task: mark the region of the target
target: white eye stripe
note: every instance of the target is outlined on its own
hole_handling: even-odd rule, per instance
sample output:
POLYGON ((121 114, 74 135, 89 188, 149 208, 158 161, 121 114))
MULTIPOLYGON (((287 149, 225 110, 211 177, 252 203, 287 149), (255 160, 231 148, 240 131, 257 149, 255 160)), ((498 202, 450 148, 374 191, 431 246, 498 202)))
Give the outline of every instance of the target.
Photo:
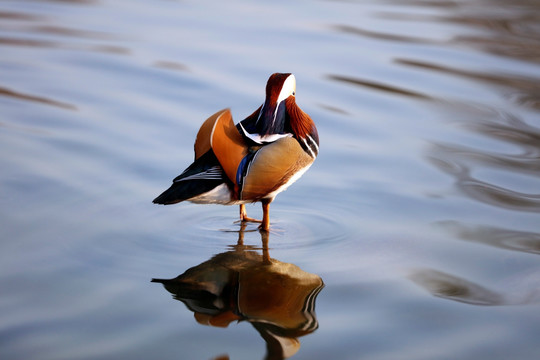
POLYGON ((295 76, 292 74, 287 77, 287 78, 283 84, 282 88, 280 92, 277 100, 277 104, 284 100, 290 96, 295 94, 296 84, 295 76))

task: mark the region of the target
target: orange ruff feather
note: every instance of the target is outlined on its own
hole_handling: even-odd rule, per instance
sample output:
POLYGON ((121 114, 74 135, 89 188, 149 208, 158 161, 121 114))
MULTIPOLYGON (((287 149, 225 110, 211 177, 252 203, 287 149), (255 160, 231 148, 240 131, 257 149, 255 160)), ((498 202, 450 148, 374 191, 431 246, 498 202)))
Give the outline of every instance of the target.
POLYGON ((201 126, 197 134, 195 144, 194 143, 195 160, 199 159, 203 155, 211 149, 211 138, 213 129, 215 124, 217 120, 223 113, 228 112, 230 117, 230 113, 228 109, 223 109, 210 116, 201 126))
POLYGON ((312 131, 315 126, 313 120, 304 112, 297 106, 294 97, 290 97, 285 100, 286 109, 289 114, 290 118, 290 124, 294 134, 300 138, 306 138, 312 131))
POLYGON ((219 115, 214 125, 211 136, 211 146, 218 160, 225 172, 228 178, 237 186, 236 177, 237 170, 241 161, 247 153, 247 148, 241 135, 234 124, 232 118, 230 111, 227 109, 219 115))

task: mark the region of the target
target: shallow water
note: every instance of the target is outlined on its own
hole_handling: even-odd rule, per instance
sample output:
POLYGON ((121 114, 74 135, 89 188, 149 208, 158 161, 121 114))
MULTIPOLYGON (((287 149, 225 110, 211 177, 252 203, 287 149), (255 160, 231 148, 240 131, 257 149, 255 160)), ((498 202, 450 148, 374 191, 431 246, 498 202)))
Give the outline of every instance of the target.
MULTIPOLYGON (((394 1, 207 2, 66 0, 62 1, 3 1, 0 5, 0 204, 0 359, 258 359, 291 356, 295 359, 537 359, 540 325, 540 3, 532 0, 394 1), (238 122, 262 104, 266 79, 276 71, 296 74, 298 104, 316 121, 321 141, 320 155, 310 170, 271 205, 272 232, 264 240, 252 223, 242 230, 236 221, 238 207, 186 204, 164 207, 150 203, 191 160, 193 139, 202 121, 218 110, 229 106, 238 122), (150 279, 172 279, 184 273, 191 282, 187 290, 171 282, 167 289, 150 279), (209 289, 227 289, 225 297, 213 298, 209 289), (262 241, 269 240, 268 253, 262 250, 262 241)), ((261 217, 260 205, 247 206, 250 216, 261 217)))

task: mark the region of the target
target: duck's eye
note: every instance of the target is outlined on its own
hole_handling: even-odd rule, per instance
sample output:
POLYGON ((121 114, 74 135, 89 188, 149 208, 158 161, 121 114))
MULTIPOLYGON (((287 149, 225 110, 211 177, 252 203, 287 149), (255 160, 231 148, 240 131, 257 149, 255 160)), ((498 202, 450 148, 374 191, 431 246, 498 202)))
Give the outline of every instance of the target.
POLYGON ((295 91, 294 92, 293 90, 292 95, 295 96, 295 91))

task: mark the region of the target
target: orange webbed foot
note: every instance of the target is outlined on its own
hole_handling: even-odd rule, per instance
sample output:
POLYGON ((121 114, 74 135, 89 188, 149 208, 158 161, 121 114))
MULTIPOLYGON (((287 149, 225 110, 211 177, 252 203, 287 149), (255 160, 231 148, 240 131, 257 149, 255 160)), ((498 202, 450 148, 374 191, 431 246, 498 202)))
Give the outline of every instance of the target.
POLYGON ((247 216, 247 213, 245 209, 245 205, 243 204, 240 205, 240 222, 252 222, 261 223, 260 227, 259 225, 259 230, 262 231, 269 232, 270 225, 269 216, 269 208, 270 202, 264 202, 262 203, 263 211, 263 219, 261 220, 255 219, 247 216))
POLYGON ((244 204, 241 204, 240 207, 240 219, 239 221, 243 223, 244 222, 253 222, 260 223, 263 221, 253 218, 247 216, 247 212, 244 204))
POLYGON ((242 217, 240 219, 241 222, 249 222, 262 223, 262 220, 257 219, 246 216, 242 217))

